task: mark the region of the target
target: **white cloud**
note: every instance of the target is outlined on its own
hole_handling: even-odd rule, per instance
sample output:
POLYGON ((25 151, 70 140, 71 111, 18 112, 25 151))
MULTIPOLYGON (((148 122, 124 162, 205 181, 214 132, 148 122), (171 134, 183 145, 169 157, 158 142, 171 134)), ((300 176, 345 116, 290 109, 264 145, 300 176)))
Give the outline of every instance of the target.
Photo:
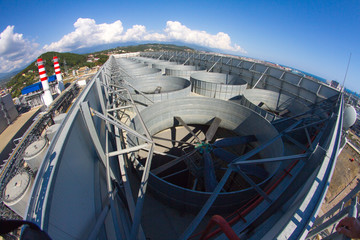
POLYGON ((4 31, 0 33, 0 72, 9 72, 15 69, 22 67, 31 60, 35 58, 39 53, 38 44, 23 38, 23 34, 14 33, 14 26, 8 26, 4 31))
POLYGON ((206 47, 215 48, 222 50, 246 53, 245 50, 236 44, 232 44, 230 36, 226 33, 220 32, 214 35, 205 31, 193 30, 177 21, 167 21, 165 29, 161 32, 148 31, 144 25, 135 25, 124 31, 122 22, 118 20, 112 23, 107 23, 97 24, 94 19, 86 18, 78 18, 74 25, 74 31, 63 36, 60 40, 43 46, 40 50, 37 44, 24 38, 22 34, 14 33, 14 26, 8 26, 0 35, 0 72, 8 72, 12 70, 23 66, 44 52, 51 51, 65 52, 75 50, 81 48, 110 43, 136 41, 181 41, 187 43, 195 44, 206 47))
POLYGON ((88 47, 96 45, 118 42, 139 41, 182 41, 207 47, 239 52, 246 53, 244 49, 237 45, 231 43, 230 35, 220 32, 215 35, 210 34, 205 31, 192 30, 184 25, 177 21, 168 21, 163 33, 149 33, 144 25, 134 25, 124 33, 122 23, 119 19, 113 23, 107 24, 96 24, 95 20, 87 18, 79 18, 74 24, 75 30, 61 38, 59 41, 44 46, 44 51, 69 51, 84 47, 88 47))
POLYGON ((237 45, 236 44, 232 45, 231 40, 228 34, 220 32, 215 35, 210 34, 205 31, 193 30, 190 29, 184 25, 177 21, 167 21, 165 32, 170 40, 177 40, 200 45, 208 47, 239 52, 246 53, 244 49, 237 45))
POLYGON ((75 31, 72 32, 62 37, 59 41, 51 43, 50 45, 46 45, 43 47, 44 51, 57 51, 62 52, 74 50, 79 48, 121 41, 123 29, 122 23, 119 19, 113 23, 109 24, 106 23, 102 24, 96 24, 95 20, 87 18, 80 18, 74 23, 75 31))

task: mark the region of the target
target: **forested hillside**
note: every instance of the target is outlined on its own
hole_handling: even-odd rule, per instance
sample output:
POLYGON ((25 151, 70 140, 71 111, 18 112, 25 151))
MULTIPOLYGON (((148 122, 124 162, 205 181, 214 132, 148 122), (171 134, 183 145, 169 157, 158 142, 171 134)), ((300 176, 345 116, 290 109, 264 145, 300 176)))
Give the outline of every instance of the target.
MULTIPOLYGON (((45 64, 45 68, 48 76, 54 75, 54 69, 52 60, 54 56, 58 56, 61 70, 64 74, 65 68, 70 71, 73 69, 77 69, 84 66, 92 67, 96 64, 103 64, 107 60, 108 56, 104 55, 100 56, 99 62, 94 63, 92 62, 87 62, 87 55, 82 55, 70 53, 47 52, 40 56, 43 60, 45 64), (66 65, 65 67, 64 61, 66 61, 66 65)), ((21 89, 34 83, 39 81, 38 69, 34 62, 31 63, 24 69, 17 74, 6 84, 7 88, 12 88, 11 93, 13 97, 18 97, 21 93, 21 89)))
POLYGON ((151 44, 144 44, 127 46, 123 46, 110 49, 99 52, 95 52, 98 53, 119 52, 127 53, 132 52, 142 52, 161 51, 187 51, 191 52, 195 51, 194 49, 186 46, 180 46, 172 44, 163 44, 153 43, 151 44))

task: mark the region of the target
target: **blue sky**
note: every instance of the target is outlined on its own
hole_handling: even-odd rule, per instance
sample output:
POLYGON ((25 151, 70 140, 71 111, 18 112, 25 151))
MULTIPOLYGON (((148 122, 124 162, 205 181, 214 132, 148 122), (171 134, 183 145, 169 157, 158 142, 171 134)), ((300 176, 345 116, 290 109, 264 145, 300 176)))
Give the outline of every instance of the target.
POLYGON ((181 41, 211 48, 218 48, 220 52, 242 55, 287 65, 327 79, 333 79, 343 83, 349 54, 353 53, 345 86, 354 91, 360 93, 360 1, 356 0, 338 1, 223 1, 118 1, 32 1, 0 0, 0 72, 7 72, 27 64, 43 52, 52 50, 57 51, 70 51, 80 47, 89 47, 98 43, 137 41, 181 41))

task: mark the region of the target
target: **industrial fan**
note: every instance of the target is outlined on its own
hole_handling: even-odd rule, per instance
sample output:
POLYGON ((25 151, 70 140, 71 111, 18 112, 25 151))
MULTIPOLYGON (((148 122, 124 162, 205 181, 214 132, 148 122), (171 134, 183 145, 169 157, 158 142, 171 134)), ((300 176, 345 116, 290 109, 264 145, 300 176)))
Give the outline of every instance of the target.
MULTIPOLYGON (((219 161, 219 160, 226 164, 230 163, 240 156, 226 149, 230 147, 235 147, 258 141, 254 135, 228 137, 216 139, 214 137, 219 128, 221 121, 221 119, 217 117, 214 118, 206 132, 203 140, 187 125, 181 117, 175 115, 174 120, 174 126, 179 125, 184 127, 193 138, 195 142, 171 139, 167 139, 155 136, 153 136, 155 139, 166 140, 188 146, 187 148, 187 152, 181 156, 174 159, 152 169, 153 174, 158 175, 167 170, 182 162, 187 162, 187 168, 195 178, 202 178, 206 192, 212 192, 218 184, 216 171, 220 168, 219 166, 224 164, 216 164, 214 158, 219 161), (197 163, 194 162, 200 157, 200 161, 197 163), (195 171, 193 166, 195 166, 195 171)), ((266 178, 268 175, 267 171, 262 167, 251 164, 243 164, 240 168, 242 172, 250 176, 254 176, 262 180, 266 178)))

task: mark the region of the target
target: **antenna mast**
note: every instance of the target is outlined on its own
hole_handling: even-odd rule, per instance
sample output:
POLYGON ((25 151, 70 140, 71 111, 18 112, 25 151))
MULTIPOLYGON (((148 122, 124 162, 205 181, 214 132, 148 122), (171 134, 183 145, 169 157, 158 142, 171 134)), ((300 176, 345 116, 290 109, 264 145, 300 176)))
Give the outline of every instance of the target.
POLYGON ((345 83, 349 67, 351 59, 352 53, 350 52, 349 58, 348 62, 347 67, 344 78, 342 85, 342 92, 343 92, 345 87, 345 83))

